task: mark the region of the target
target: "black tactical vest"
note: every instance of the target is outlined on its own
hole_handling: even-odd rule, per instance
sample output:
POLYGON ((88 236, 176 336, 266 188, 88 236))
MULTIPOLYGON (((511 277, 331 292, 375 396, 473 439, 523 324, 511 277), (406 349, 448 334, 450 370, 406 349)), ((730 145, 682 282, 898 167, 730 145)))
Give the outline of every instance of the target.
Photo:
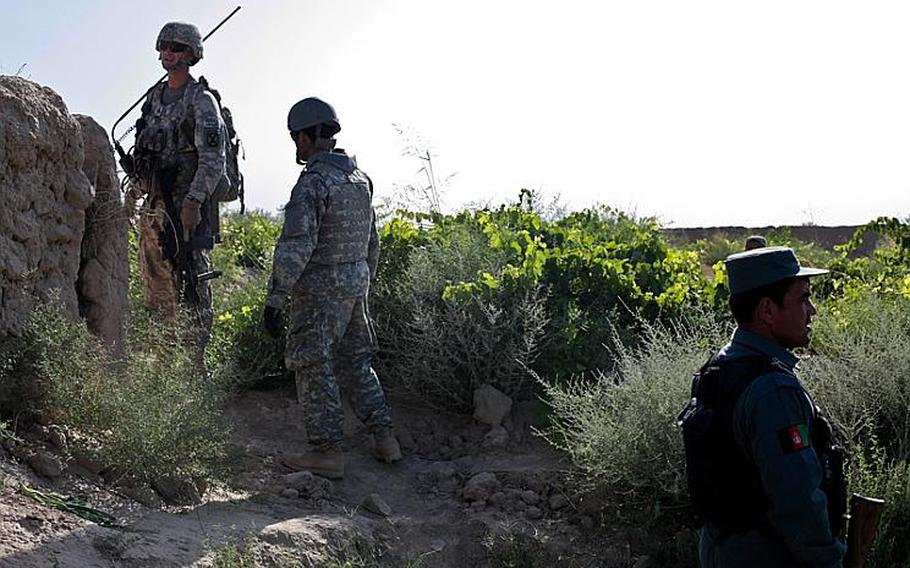
POLYGON ((686 458, 687 481, 691 499, 700 522, 707 520, 738 530, 743 530, 761 521, 768 502, 756 467, 735 440, 733 433, 733 415, 737 401, 748 385, 757 377, 775 370, 769 357, 756 355, 728 360, 711 357, 693 377, 690 401, 680 414, 678 424, 682 427, 686 458))
MULTIPOLYGON (((693 376, 690 401, 679 414, 678 425, 682 427, 686 458, 687 483, 698 522, 710 521, 737 532, 753 529, 766 529, 769 525, 765 512, 768 504, 757 467, 736 441, 733 434, 733 415, 737 402, 749 384, 761 375, 780 371, 766 355, 756 355, 731 359, 720 358, 714 355, 693 376)), ((823 469, 822 489, 827 496, 829 522, 834 536, 841 535, 846 504, 846 487, 843 469, 843 451, 835 445, 829 422, 813 404, 814 415, 810 426, 812 442, 823 469)))

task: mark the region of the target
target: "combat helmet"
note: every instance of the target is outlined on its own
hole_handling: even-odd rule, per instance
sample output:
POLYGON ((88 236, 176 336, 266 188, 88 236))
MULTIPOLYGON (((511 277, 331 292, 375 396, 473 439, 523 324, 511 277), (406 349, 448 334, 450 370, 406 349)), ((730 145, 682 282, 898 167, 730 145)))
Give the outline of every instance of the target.
POLYGON ((314 97, 309 97, 299 101, 292 106, 288 115, 288 128, 291 133, 313 127, 317 127, 316 137, 330 139, 342 129, 333 107, 321 99, 314 97))
POLYGON ((163 27, 159 33, 156 42, 156 50, 158 50, 161 42, 168 41, 183 44, 189 46, 195 59, 188 64, 193 65, 203 58, 203 46, 202 37, 198 28, 193 24, 182 22, 168 22, 163 27))

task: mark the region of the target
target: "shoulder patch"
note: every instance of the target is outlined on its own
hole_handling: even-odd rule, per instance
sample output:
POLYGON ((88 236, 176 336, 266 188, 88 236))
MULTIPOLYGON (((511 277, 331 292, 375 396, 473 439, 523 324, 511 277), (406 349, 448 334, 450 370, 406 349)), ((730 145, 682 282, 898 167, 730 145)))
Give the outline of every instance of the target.
POLYGON ((203 132, 206 145, 214 148, 219 146, 221 142, 221 130, 217 116, 209 114, 205 116, 203 123, 203 132))
POLYGON ((778 430, 778 435, 782 448, 785 453, 792 453, 806 449, 811 447, 811 441, 807 424, 803 422, 792 425, 778 430))

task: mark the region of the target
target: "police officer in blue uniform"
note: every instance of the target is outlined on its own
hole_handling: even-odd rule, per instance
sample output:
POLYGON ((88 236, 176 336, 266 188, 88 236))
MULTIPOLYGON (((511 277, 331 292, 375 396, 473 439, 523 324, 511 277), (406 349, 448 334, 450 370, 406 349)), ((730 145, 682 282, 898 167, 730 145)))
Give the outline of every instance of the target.
POLYGON ((770 246, 731 255, 725 260, 731 295, 729 304, 737 325, 730 342, 715 354, 693 377, 692 398, 680 416, 686 448, 687 473, 693 504, 703 523, 699 546, 700 563, 703 568, 748 567, 840 567, 846 549, 840 538, 846 497, 843 475, 843 455, 833 442, 830 426, 796 376, 798 358, 789 350, 809 344, 810 322, 816 310, 810 299, 810 278, 828 271, 800 266, 791 248, 770 246))

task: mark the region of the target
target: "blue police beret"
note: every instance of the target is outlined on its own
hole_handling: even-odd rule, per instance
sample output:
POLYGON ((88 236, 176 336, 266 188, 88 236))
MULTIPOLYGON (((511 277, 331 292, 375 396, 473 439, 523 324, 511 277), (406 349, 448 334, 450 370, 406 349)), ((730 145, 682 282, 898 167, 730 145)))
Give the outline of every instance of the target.
POLYGON ((791 277, 809 277, 827 274, 828 270, 800 266, 799 262, 793 250, 787 247, 765 247, 734 254, 727 257, 725 261, 730 292, 733 295, 755 289, 791 277))

